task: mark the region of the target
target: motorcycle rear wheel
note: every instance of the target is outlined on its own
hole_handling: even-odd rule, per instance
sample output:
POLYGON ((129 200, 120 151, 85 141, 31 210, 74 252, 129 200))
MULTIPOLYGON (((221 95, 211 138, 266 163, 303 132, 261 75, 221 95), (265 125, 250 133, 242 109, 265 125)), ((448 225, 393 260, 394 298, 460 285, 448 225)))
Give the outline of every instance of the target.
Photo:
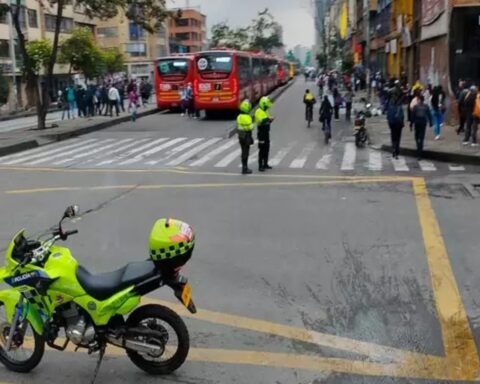
MULTIPOLYGON (((3 303, 0 303, 0 362, 9 370, 19 373, 27 373, 31 371, 41 362, 44 352, 45 346, 45 342, 42 336, 37 333, 29 323, 27 323, 27 332, 33 335, 32 339, 33 347, 27 349, 32 349, 31 355, 24 360, 17 360, 10 355, 16 354, 21 350, 23 350, 25 340, 23 338, 15 343, 13 348, 8 352, 3 348, 10 328, 6 318, 5 309, 3 303)), ((23 354, 25 355, 25 350, 23 354)))
MULTIPOLYGON (((157 323, 157 319, 166 324, 175 332, 178 341, 176 351, 173 356, 163 361, 157 361, 150 359, 146 357, 153 357, 131 350, 127 350, 127 354, 130 359, 135 365, 149 374, 158 375, 164 375, 169 374, 178 369, 186 360, 190 348, 189 334, 186 326, 182 319, 173 311, 166 307, 159 305, 146 305, 138 308, 127 318, 127 328, 145 326, 146 321, 149 327, 154 326, 155 336, 166 331, 165 327, 157 323)), ((167 333, 168 340, 157 340, 165 348, 171 336, 167 333)), ((148 344, 156 341, 153 336, 151 341, 147 340, 148 344)))

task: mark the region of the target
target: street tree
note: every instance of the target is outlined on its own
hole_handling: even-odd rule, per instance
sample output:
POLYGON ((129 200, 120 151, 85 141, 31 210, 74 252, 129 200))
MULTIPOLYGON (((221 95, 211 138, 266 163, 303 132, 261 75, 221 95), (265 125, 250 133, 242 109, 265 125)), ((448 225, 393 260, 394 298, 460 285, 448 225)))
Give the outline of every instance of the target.
POLYGON ((280 24, 276 22, 273 16, 270 12, 268 8, 258 13, 257 18, 253 20, 250 29, 251 37, 250 45, 252 49, 261 50, 267 53, 271 53, 274 48, 279 48, 283 47, 280 24))
POLYGON ((91 79, 101 75, 104 66, 102 62, 103 58, 102 52, 98 48, 91 32, 88 28, 77 28, 72 31, 71 36, 63 41, 62 41, 59 53, 59 62, 69 64, 70 68, 70 72, 73 70, 82 72, 86 79, 91 79))
POLYGON ((125 58, 123 54, 119 48, 115 47, 102 52, 102 61, 104 68, 103 74, 111 74, 123 71, 125 66, 125 58))
POLYGON ((248 50, 250 47, 249 43, 250 39, 250 27, 242 27, 234 29, 230 28, 226 22, 222 22, 216 24, 212 26, 211 30, 212 34, 212 45, 235 49, 244 50, 248 50))
MULTIPOLYGON (((37 124, 39 129, 44 129, 46 117, 50 103, 50 96, 53 80, 53 73, 59 49, 59 39, 65 6, 72 3, 68 0, 36 0, 45 12, 52 12, 56 18, 52 42, 52 49, 46 67, 44 80, 39 91, 38 74, 35 70, 35 63, 27 49, 27 39, 22 29, 20 13, 26 11, 22 4, 23 0, 12 0, 9 4, 3 5, 1 11, 7 10, 11 13, 17 36, 17 42, 22 59, 27 89, 34 89, 33 94, 39 95, 35 101, 37 113, 37 124)), ((75 0, 75 7, 81 7, 84 13, 91 18, 106 19, 114 17, 121 9, 125 12, 128 18, 148 31, 153 33, 169 13, 166 9, 164 0, 75 0)))

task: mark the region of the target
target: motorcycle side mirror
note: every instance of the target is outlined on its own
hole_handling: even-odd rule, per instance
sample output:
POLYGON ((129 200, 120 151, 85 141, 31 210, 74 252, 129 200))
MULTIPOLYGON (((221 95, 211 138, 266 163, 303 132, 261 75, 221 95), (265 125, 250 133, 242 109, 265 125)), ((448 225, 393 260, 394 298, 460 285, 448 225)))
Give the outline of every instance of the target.
POLYGON ((72 218, 78 215, 79 209, 80 208, 76 205, 70 205, 72 206, 68 206, 65 211, 63 217, 63 219, 68 218, 72 218))

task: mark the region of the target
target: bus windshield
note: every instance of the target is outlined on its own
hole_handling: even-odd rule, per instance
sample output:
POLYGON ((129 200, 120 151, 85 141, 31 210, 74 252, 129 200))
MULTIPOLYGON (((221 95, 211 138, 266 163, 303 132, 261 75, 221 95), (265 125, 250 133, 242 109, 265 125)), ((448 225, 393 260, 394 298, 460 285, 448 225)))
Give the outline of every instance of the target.
POLYGON ((189 68, 189 61, 186 59, 163 59, 158 61, 158 69, 160 77, 173 77, 181 79, 185 78, 188 72, 189 68))
POLYGON ((224 53, 213 53, 211 54, 206 54, 198 57, 197 62, 197 68, 200 73, 213 72, 230 73, 232 70, 232 62, 233 64, 232 56, 224 53))

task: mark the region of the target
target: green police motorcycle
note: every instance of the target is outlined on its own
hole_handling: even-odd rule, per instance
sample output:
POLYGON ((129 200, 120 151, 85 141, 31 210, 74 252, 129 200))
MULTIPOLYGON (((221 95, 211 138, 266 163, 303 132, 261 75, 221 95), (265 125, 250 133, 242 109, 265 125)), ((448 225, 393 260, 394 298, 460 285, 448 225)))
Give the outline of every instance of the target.
POLYGON ((107 344, 123 348, 132 362, 141 369, 151 374, 168 374, 179 368, 185 361, 189 350, 189 333, 182 319, 172 309, 159 305, 140 305, 141 297, 163 286, 168 286, 192 314, 196 309, 191 296, 191 287, 186 278, 180 275, 180 269, 190 258, 194 249, 195 237, 193 230, 188 224, 175 219, 161 219, 156 221, 151 231, 149 242, 150 256, 148 260, 129 263, 122 268, 108 273, 92 274, 79 264, 67 248, 56 245, 59 240, 65 241, 78 230, 64 230, 61 224, 64 220, 78 215, 78 206, 70 206, 66 210, 56 230, 44 241, 27 239, 24 229, 15 235, 6 252, 6 265, 0 268, 0 281, 12 287, 0 292, 0 362, 9 370, 23 373, 31 371, 39 364, 44 354, 45 344, 56 350, 63 351, 70 342, 77 348, 84 348, 90 353, 99 352, 99 357, 93 381, 97 375, 107 344))

